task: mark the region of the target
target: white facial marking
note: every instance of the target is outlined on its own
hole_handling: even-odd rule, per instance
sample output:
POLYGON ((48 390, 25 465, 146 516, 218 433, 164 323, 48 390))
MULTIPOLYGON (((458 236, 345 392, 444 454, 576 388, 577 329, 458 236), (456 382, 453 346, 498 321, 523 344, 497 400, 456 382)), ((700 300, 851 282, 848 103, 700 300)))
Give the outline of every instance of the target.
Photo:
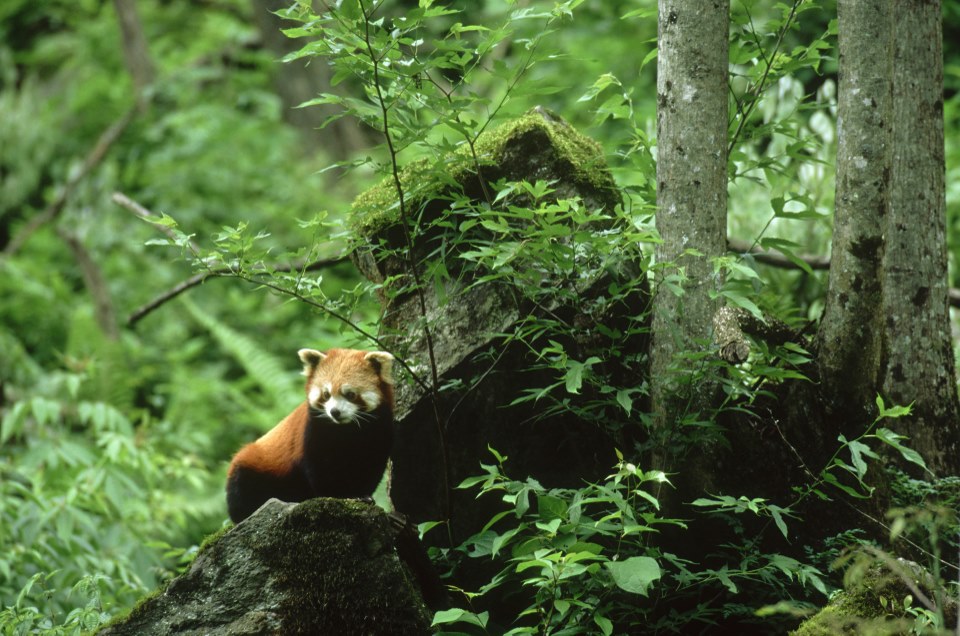
POLYGON ((324 409, 331 420, 339 424, 346 424, 355 420, 359 408, 353 403, 339 395, 334 395, 324 405, 324 409))
POLYGON ((321 408, 320 398, 321 390, 318 386, 314 386, 310 388, 308 395, 308 402, 311 407, 316 408, 321 408))
POLYGON ((364 391, 361 395, 362 400, 369 410, 372 411, 376 409, 380 405, 381 397, 379 391, 364 391))

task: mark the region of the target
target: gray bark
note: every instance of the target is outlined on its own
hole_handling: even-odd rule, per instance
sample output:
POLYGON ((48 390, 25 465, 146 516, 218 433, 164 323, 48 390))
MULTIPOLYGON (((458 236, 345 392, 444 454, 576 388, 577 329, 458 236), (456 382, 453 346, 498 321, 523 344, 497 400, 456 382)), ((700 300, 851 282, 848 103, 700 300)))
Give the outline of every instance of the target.
POLYGON ((924 455, 931 468, 940 475, 954 473, 960 469, 960 406, 957 399, 954 362, 949 329, 947 271, 944 157, 942 35, 940 1, 897 0, 894 4, 896 31, 894 90, 894 116, 891 206, 886 236, 884 296, 885 338, 882 392, 889 402, 914 403, 914 416, 897 424, 911 439, 912 446, 924 455))
POLYGON ((673 423, 708 406, 714 395, 714 385, 704 382, 680 383, 670 370, 679 352, 696 350, 711 337, 712 318, 721 304, 710 295, 718 290, 722 281, 713 272, 711 258, 723 255, 726 249, 727 145, 728 0, 709 2, 686 0, 659 0, 658 59, 657 227, 663 242, 656 249, 656 260, 660 267, 654 300, 651 355, 651 405, 658 425, 669 430, 673 423), (678 273, 680 267, 685 272, 684 293, 679 296, 660 283, 663 277, 678 273), (686 251, 695 250, 700 254, 692 255, 686 251))
POLYGON ((836 164, 836 197, 832 257, 826 303, 818 335, 818 359, 823 395, 829 407, 846 412, 864 411, 873 404, 880 371, 882 320, 882 269, 884 224, 889 206, 891 155, 893 13, 891 3, 838 0, 839 31, 838 146, 836 164))

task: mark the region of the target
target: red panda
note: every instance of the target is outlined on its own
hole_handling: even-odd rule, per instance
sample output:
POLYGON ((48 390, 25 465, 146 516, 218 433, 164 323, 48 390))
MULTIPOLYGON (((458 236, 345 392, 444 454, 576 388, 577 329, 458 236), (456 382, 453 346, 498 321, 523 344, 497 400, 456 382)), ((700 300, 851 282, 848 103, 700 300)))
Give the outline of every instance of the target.
POLYGON ((226 486, 227 506, 231 520, 237 523, 249 516, 271 497, 292 503, 320 496, 344 498, 370 497, 382 477, 391 448, 394 404, 392 370, 393 357, 390 353, 339 349, 332 349, 325 353, 310 349, 302 349, 298 352, 306 378, 306 400, 271 430, 255 441, 241 448, 230 462, 226 486))

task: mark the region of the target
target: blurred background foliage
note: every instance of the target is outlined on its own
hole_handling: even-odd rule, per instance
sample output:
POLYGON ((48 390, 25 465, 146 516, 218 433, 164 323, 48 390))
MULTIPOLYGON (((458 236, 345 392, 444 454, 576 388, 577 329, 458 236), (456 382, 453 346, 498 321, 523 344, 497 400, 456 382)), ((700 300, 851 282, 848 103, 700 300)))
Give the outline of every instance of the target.
MULTIPOLYGON (((117 17, 120 0, 5 0, 0 7, 0 250, 0 373, 0 609, 4 633, 91 626, 123 609, 171 574, 226 517, 222 491, 227 462, 236 448, 270 427, 299 400, 297 348, 361 345, 355 334, 309 307, 232 278, 213 278, 131 325, 127 319, 137 308, 195 273, 176 247, 150 245, 160 233, 110 200, 119 191, 157 214, 169 214, 201 244, 243 222, 252 232, 270 234, 262 243, 276 265, 339 256, 346 245, 342 221, 354 196, 379 179, 376 166, 386 158, 374 133, 344 119, 319 129, 328 111, 293 107, 326 89, 350 96, 350 80, 337 85, 323 64, 279 61, 301 44, 278 38, 282 23, 269 13, 284 6, 263 0, 147 0, 135 3, 156 78, 145 90, 145 103, 87 174, 82 166, 104 132, 134 109, 138 99, 117 17), (71 179, 76 181, 62 210, 27 236, 29 224, 50 209, 71 179)), ((656 136, 656 3, 652 0, 585 2, 540 43, 539 62, 511 89, 492 74, 469 88, 495 102, 512 91, 499 116, 504 119, 539 104, 554 110, 602 144, 615 175, 648 223, 653 164, 635 148, 656 136)), ((762 122, 786 120, 790 129, 746 139, 741 149, 747 159, 775 158, 779 169, 736 179, 731 187, 729 236, 748 243, 761 234, 789 238, 809 254, 828 254, 835 133, 836 51, 826 48, 818 65, 782 77, 759 104, 762 122), (813 218, 771 220, 770 199, 778 195, 802 197, 813 218)), ((954 242, 960 234, 960 6, 944 2, 948 219, 954 242)), ((465 24, 510 23, 512 43, 495 51, 496 62, 513 68, 529 54, 525 45, 543 22, 523 19, 523 12, 549 11, 552 1, 455 3, 465 24)), ((825 280, 820 274, 771 269, 764 292, 773 306, 796 307, 816 318, 825 280)), ((806 11, 786 37, 785 51, 828 34, 835 8, 830 1, 806 11)), ((325 296, 336 299, 361 284, 348 262, 312 274, 325 296)), ((772 1, 733 0, 733 25, 762 24, 780 11, 772 1)), ((352 320, 375 326, 379 307, 373 294, 360 294, 350 306, 352 320)), ((731 93, 742 89, 735 58, 732 62, 731 93)), ((397 14, 416 2, 388 2, 397 14)))

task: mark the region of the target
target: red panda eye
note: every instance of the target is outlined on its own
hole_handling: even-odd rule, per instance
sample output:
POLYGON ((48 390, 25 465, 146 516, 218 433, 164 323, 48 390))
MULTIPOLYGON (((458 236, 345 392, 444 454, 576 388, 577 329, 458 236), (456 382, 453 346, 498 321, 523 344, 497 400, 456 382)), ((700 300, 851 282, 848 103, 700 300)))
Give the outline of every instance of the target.
POLYGON ((343 395, 347 400, 351 401, 355 400, 357 396, 356 392, 351 389, 347 389, 343 391, 343 395))
POLYGON ((331 396, 329 390, 325 389, 321 392, 321 401, 326 402, 331 396))

